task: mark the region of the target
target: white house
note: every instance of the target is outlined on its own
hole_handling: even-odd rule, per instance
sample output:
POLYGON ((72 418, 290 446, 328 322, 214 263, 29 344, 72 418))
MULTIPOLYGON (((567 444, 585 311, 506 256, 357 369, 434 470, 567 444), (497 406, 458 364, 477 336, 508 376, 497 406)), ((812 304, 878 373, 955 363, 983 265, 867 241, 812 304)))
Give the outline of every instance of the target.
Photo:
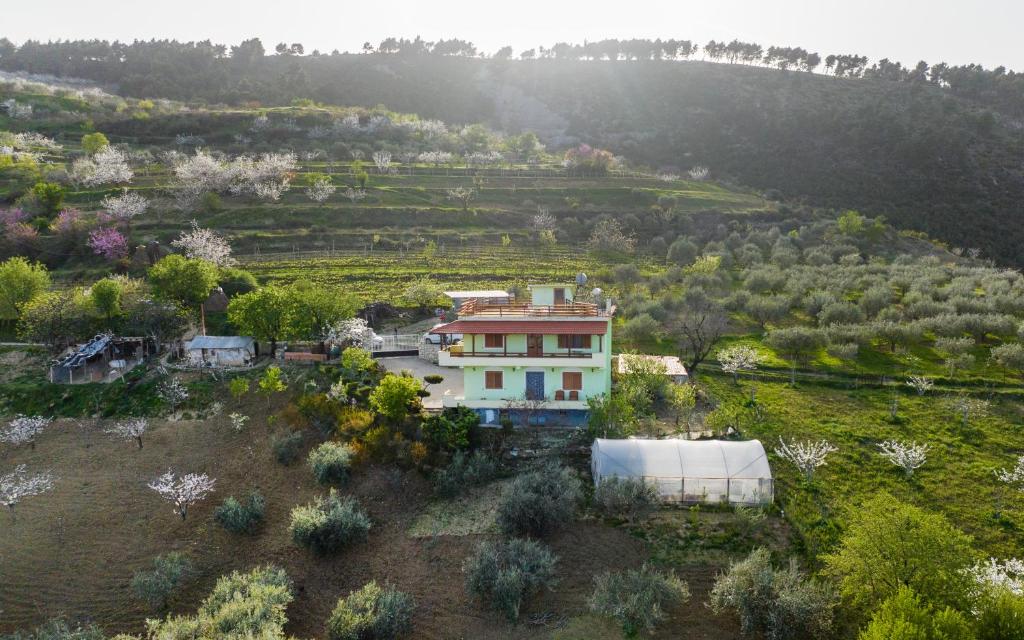
POLYGON ((247 366, 252 364, 259 353, 258 346, 252 337, 232 336, 195 336, 186 346, 186 355, 190 363, 196 366, 212 366, 216 367, 237 366, 247 366))

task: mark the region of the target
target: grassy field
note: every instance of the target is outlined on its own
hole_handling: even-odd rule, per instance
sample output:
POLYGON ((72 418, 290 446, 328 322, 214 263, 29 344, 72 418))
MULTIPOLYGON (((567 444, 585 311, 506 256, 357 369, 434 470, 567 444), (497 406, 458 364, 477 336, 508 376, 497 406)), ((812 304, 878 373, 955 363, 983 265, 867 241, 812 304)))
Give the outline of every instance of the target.
POLYGON ((1017 456, 1024 452, 1019 427, 1023 415, 1019 398, 993 397, 987 415, 971 419, 965 429, 938 390, 921 397, 909 390, 899 389, 899 422, 889 420, 892 391, 873 388, 843 389, 803 382, 796 388, 780 381, 745 380, 737 387, 729 377, 704 376, 701 381, 721 404, 743 410, 741 436, 761 439, 767 449, 774 447, 779 437, 829 441, 839 448, 808 486, 792 465, 772 455, 772 466, 776 481, 776 501, 812 556, 826 550, 835 543, 850 509, 879 490, 886 490, 905 500, 944 514, 951 522, 974 537, 977 549, 999 557, 1018 555, 1024 539, 1024 496, 1005 490, 992 474, 995 469, 1013 466, 1017 456), (927 463, 910 478, 878 454, 878 443, 888 439, 926 443, 930 446, 927 463), (744 408, 753 387, 764 418, 756 419, 752 411, 744 408), (996 518, 999 505, 1004 507, 996 518))

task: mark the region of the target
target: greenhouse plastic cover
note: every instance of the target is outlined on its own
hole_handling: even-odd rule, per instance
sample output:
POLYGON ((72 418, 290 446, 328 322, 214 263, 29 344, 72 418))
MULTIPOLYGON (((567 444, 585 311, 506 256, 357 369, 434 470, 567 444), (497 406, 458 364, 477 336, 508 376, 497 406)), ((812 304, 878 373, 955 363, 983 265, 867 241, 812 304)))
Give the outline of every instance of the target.
POLYGON ((762 444, 758 440, 742 441, 723 441, 719 440, 697 441, 678 439, 596 439, 592 446, 592 469, 595 483, 599 485, 602 479, 617 476, 621 478, 642 478, 656 487, 661 498, 668 501, 727 501, 737 503, 762 503, 771 501, 773 490, 771 470, 762 444))

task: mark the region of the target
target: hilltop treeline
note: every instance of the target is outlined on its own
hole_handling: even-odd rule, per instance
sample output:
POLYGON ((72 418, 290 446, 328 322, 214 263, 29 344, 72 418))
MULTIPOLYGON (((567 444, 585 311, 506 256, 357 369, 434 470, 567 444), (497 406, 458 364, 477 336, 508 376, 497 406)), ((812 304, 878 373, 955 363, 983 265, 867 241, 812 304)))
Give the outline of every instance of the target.
POLYGON ((920 64, 911 69, 883 60, 870 65, 862 55, 822 55, 796 47, 768 47, 742 42, 695 44, 691 41, 610 40, 580 45, 559 44, 514 56, 508 48, 485 59, 469 41, 453 40, 436 43, 391 38, 358 54, 306 54, 301 44, 279 45, 271 56, 256 38, 231 47, 205 42, 148 41, 128 44, 99 41, 0 44, 0 68, 86 78, 116 86, 126 95, 251 104, 284 104, 300 98, 328 103, 371 107, 378 105, 452 122, 483 122, 507 131, 536 131, 552 150, 587 143, 665 171, 684 171, 696 165, 708 167, 712 179, 735 181, 787 201, 883 215, 898 226, 921 230, 958 247, 980 247, 983 254, 1009 264, 1024 264, 1024 231, 1018 223, 1024 212, 1024 142, 1009 114, 1024 112, 1021 75, 1001 70, 920 64), (736 64, 698 62, 697 56, 736 64), (823 68, 833 76, 807 72, 823 68))

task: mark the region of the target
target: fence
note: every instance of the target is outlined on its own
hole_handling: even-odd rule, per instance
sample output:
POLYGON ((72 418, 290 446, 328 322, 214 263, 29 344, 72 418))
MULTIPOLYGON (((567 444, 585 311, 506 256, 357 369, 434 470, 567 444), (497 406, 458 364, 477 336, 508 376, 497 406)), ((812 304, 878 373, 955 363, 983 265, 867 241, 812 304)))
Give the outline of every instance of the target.
POLYGON ((422 335, 418 334, 399 334, 397 335, 387 335, 379 336, 377 340, 374 340, 370 347, 370 352, 407 351, 418 350, 420 343, 423 339, 422 335))

